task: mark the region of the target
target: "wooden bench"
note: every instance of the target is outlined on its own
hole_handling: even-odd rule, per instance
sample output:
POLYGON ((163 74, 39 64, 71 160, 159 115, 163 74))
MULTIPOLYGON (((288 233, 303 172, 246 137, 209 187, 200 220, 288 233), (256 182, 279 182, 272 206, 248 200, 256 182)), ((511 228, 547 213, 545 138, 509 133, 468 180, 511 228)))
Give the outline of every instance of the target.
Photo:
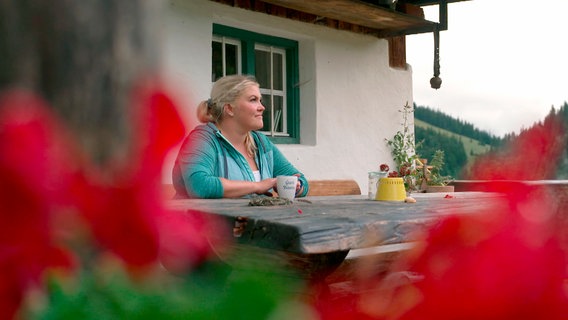
POLYGON ((361 190, 359 186, 355 180, 309 180, 309 191, 307 196, 324 196, 347 195, 361 195, 361 190))
MULTIPOLYGON (((310 180, 309 185, 310 189, 309 190, 308 196, 323 196, 346 195, 361 195, 361 191, 359 186, 355 180, 310 180)), ((163 192, 163 197, 166 199, 172 199, 175 194, 175 190, 172 184, 163 184, 162 190, 163 192)))

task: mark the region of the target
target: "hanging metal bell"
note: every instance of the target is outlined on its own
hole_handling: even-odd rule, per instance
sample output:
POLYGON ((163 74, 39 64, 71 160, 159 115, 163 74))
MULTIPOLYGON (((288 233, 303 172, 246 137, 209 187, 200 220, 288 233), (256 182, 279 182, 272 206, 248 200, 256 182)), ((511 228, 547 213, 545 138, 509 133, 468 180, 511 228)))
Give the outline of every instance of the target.
POLYGON ((436 89, 436 90, 440 88, 442 83, 442 79, 440 77, 436 76, 435 76, 430 79, 431 88, 436 89))

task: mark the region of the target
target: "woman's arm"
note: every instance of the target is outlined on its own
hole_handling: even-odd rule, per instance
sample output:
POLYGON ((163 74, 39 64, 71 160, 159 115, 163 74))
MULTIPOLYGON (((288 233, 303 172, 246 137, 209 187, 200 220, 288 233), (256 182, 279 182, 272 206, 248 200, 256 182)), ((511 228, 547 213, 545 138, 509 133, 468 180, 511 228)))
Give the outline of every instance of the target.
POLYGON ((201 129, 200 131, 192 132, 181 148, 178 158, 182 175, 186 190, 190 197, 205 198, 236 198, 255 193, 260 194, 267 194, 276 184, 276 178, 265 179, 259 182, 235 180, 230 180, 223 178, 217 176, 220 164, 219 161, 219 146, 209 132, 201 129))
POLYGON ((223 187, 223 197, 228 198, 236 198, 244 196, 248 194, 256 193, 259 194, 266 194, 271 189, 275 187, 276 183, 276 178, 265 179, 259 182, 245 181, 229 180, 224 178, 220 178, 221 183, 223 187))
POLYGON ((177 160, 179 164, 182 178, 187 193, 190 197, 205 198, 221 198, 223 195, 223 187, 221 181, 216 175, 218 163, 217 154, 215 144, 208 133, 203 130, 198 132, 192 132, 183 144, 180 149, 177 160))

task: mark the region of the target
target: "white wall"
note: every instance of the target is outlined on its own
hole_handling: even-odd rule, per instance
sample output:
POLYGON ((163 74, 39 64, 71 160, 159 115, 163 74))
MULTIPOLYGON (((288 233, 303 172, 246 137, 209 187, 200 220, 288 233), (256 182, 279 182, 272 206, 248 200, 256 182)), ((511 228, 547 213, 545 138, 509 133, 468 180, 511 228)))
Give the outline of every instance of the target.
MULTIPOLYGON (((384 138, 391 138, 397 130, 402 130, 402 119, 400 111, 405 103, 412 104, 412 77, 410 67, 406 70, 390 68, 388 64, 388 42, 383 39, 285 19, 220 4, 205 0, 169 0, 167 4, 165 19, 163 19, 163 39, 164 71, 175 86, 186 94, 182 108, 190 127, 197 123, 194 118, 195 108, 199 101, 208 98, 210 89, 212 24, 217 23, 256 32, 289 38, 299 42, 300 73, 301 143, 297 145, 277 145, 292 163, 311 179, 354 179, 358 182, 363 194, 367 193, 367 172, 378 168, 380 163, 392 164, 390 152, 384 138)), ((164 178, 171 182, 170 173, 175 153, 171 154, 165 169, 164 178)))

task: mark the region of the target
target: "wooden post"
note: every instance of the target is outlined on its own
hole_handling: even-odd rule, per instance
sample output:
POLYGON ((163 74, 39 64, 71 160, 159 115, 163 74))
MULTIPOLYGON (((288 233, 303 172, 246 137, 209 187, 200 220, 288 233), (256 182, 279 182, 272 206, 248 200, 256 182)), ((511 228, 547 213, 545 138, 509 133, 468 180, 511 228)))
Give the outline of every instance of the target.
POLYGON ((151 10, 159 1, 119 0, 100 0, 94 1, 72 0, 0 0, 0 93, 11 88, 23 88, 31 90, 47 101, 79 141, 81 146, 93 161, 100 164, 124 154, 129 144, 129 126, 131 114, 126 109, 132 85, 144 75, 157 68, 159 44, 153 41, 152 31, 158 29, 151 26, 154 20, 151 15, 160 10, 151 10))
POLYGON ((390 67, 395 68, 406 69, 406 40, 405 36, 398 36, 396 37, 388 38, 389 50, 389 63, 390 67))

